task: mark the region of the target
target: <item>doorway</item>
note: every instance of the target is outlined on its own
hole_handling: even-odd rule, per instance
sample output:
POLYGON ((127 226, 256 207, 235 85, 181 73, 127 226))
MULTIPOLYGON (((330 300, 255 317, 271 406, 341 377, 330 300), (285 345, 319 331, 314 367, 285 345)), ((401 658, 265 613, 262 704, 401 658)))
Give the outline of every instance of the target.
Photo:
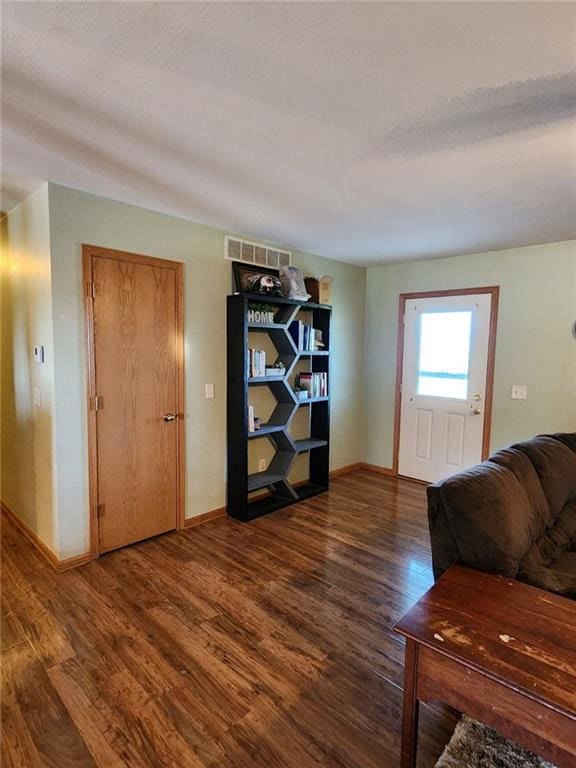
POLYGON ((91 552, 95 556, 182 526, 183 521, 184 466, 183 267, 182 263, 92 246, 84 244, 83 252, 86 293, 86 328, 91 528, 91 552))
POLYGON ((400 295, 395 444, 396 470, 400 475, 428 482, 435 482, 482 461, 489 453, 496 328, 499 288, 495 287, 480 288, 400 295))

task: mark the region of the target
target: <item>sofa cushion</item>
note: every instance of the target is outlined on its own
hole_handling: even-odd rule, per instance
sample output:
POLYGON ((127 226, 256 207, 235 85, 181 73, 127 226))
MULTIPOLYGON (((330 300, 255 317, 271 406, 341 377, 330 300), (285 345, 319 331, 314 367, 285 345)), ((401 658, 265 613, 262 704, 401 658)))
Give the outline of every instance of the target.
MULTIPOLYGON (((563 507, 552 526, 546 530, 543 534, 532 546, 520 563, 518 576, 521 580, 540 586, 543 571, 552 572, 562 561, 566 553, 571 550, 576 551, 576 498, 563 507)), ((557 583, 557 588, 547 587, 553 591, 561 591, 557 583)))
POLYGON ((576 454, 576 432, 571 433, 555 433, 547 437, 551 437, 561 442, 569 448, 576 454))
POLYGON ((484 571, 499 573, 509 577, 516 577, 520 562, 541 532, 535 520, 534 507, 526 489, 517 475, 510 468, 488 461, 447 479, 436 486, 444 508, 447 520, 458 548, 461 562, 484 571))
POLYGON ((531 531, 531 540, 535 541, 541 536, 549 522, 550 516, 550 508, 535 467, 526 454, 513 448, 506 448, 498 451, 489 457, 488 461, 509 469, 523 486, 530 501, 533 513, 533 523, 530 527, 531 531))
POLYGON ((568 551, 554 564, 546 566, 527 563, 523 563, 518 574, 519 579, 534 586, 572 598, 576 600, 576 551, 568 551))
POLYGON ((565 505, 572 499, 576 499, 576 453, 557 437, 542 435, 525 442, 512 446, 512 450, 520 451, 528 457, 534 466, 539 477, 549 508, 547 526, 553 526, 556 518, 565 505))

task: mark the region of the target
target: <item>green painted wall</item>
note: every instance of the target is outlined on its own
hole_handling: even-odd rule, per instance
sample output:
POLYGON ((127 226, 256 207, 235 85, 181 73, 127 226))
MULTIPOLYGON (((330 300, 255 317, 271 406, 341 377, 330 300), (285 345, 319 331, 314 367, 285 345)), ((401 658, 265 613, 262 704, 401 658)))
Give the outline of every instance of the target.
MULTIPOLYGON (((87 551, 89 533, 81 244, 88 243, 185 262, 186 421, 187 474, 186 517, 195 516, 225 505, 225 296, 231 291, 231 266, 224 259, 224 231, 51 184, 45 185, 23 202, 3 222, 2 309, 2 497, 62 559, 87 551), (32 345, 37 342, 46 346, 46 363, 41 367, 32 363, 32 345), (32 408, 32 386, 41 389, 42 407, 32 408), (215 399, 205 400, 204 383, 215 384, 215 399)), ((492 285, 501 286, 497 344, 492 449, 546 430, 576 430, 576 343, 571 335, 571 325, 576 318, 576 243, 568 242, 405 264, 364 269, 294 251, 294 262, 310 274, 333 274, 332 469, 363 460, 382 466, 391 466, 398 297, 401 292, 492 285), (528 401, 511 401, 510 390, 513 383, 529 385, 528 401)))
POLYGON ((2 218, 1 305, 2 312, 1 345, 1 499, 55 552, 58 548, 57 521, 55 513, 54 416, 55 412, 50 250, 48 204, 48 185, 44 184, 6 217, 2 218), (36 344, 45 346, 45 363, 34 363, 32 347, 36 344), (41 402, 33 406, 33 388, 41 392, 41 402))
MULTIPOLYGON (((88 544, 88 496, 81 244, 88 243, 185 262, 186 426, 187 477, 186 482, 186 517, 192 517, 225 505, 226 449, 226 397, 225 296, 231 292, 231 263, 224 260, 224 231, 78 191, 49 184, 55 358, 56 448, 61 558, 86 551, 88 544), (215 384, 215 399, 205 400, 204 385, 209 381, 215 384)), ((331 467, 336 468, 362 460, 363 451, 361 428, 363 403, 362 374, 364 339, 365 269, 293 251, 293 262, 311 274, 333 274, 333 317, 332 436, 331 467)))
POLYGON ((398 301, 400 293, 444 289, 500 285, 500 296, 494 390, 494 403, 491 446, 493 450, 541 432, 576 431, 576 342, 571 334, 571 325, 576 319, 576 241, 564 242, 397 265, 369 268, 366 274, 366 330, 365 387, 367 431, 366 462, 387 467, 392 466, 395 372, 398 301), (510 399, 512 384, 527 384, 529 398, 525 401, 510 399))

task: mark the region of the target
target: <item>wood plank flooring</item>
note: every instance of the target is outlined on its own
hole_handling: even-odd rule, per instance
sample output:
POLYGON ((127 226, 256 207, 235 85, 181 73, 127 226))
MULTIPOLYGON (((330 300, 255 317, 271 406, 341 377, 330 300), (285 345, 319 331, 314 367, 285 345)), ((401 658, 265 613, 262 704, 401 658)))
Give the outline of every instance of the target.
MULTIPOLYGON (((360 470, 334 479, 329 493, 244 525, 225 518, 191 529, 162 536, 105 556, 76 570, 55 575, 7 519, 2 520, 3 587, 2 592, 2 766, 6 768, 119 768, 123 766, 186 768, 397 768, 399 759, 403 641, 391 632, 392 625, 432 584, 424 486, 360 470)), ((419 768, 432 768, 456 722, 446 709, 422 706, 419 768)))

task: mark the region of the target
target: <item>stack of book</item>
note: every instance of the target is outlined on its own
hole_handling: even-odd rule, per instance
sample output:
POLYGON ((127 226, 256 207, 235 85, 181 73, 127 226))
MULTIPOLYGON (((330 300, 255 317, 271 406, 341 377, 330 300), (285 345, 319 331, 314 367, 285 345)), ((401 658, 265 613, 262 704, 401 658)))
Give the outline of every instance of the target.
POLYGON ((327 397, 328 395, 327 373, 323 372, 303 372, 299 374, 299 385, 301 389, 308 391, 310 398, 327 397))
POLYGON ((322 337, 322 331, 314 328, 300 321, 296 320, 289 325, 289 331, 299 351, 317 351, 325 348, 322 337))
POLYGON ((250 349, 248 351, 248 377, 253 378, 264 377, 266 374, 266 354, 264 350, 250 349))

